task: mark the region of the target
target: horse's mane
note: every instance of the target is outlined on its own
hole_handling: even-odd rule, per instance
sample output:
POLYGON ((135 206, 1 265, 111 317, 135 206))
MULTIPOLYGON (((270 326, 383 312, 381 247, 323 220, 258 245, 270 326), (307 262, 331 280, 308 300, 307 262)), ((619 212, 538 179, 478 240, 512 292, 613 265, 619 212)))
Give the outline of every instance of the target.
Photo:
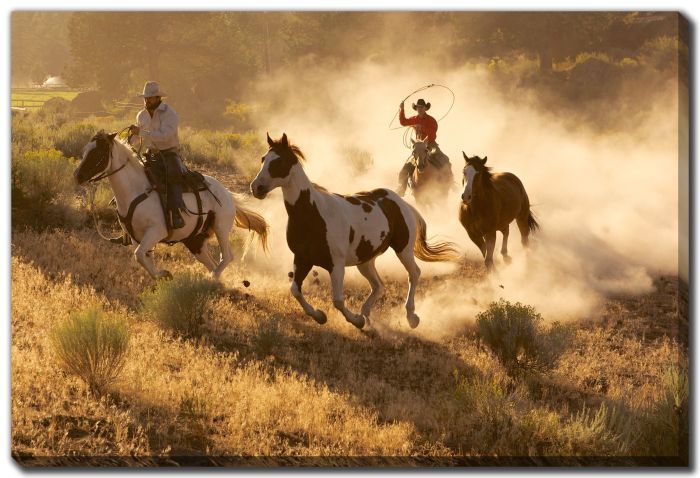
POLYGON ((293 144, 289 144, 289 148, 297 158, 302 165, 306 160, 304 153, 301 151, 299 147, 293 144))
POLYGON ((467 164, 473 166, 478 172, 483 174, 483 178, 487 181, 487 184, 492 185, 492 168, 484 165, 479 161, 483 158, 476 157, 467 159, 467 164))

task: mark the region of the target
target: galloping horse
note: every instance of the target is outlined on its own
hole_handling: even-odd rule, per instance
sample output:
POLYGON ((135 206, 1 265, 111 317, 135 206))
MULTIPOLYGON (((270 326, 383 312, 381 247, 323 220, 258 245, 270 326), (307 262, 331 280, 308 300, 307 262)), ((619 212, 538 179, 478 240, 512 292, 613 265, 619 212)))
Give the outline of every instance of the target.
POLYGON ((493 255, 496 239, 496 230, 503 234, 501 253, 506 264, 510 262, 507 250, 507 245, 510 223, 515 219, 521 234, 522 245, 527 246, 529 233, 536 231, 539 227, 530 209, 529 198, 521 181, 511 173, 490 173, 491 168, 485 166, 487 159, 476 156, 470 158, 463 152, 466 165, 463 171, 464 188, 460 207, 459 218, 461 223, 474 243, 478 246, 485 259, 487 269, 493 268, 493 255))
POLYGON ((445 203, 449 191, 453 183, 453 175, 448 158, 442 153, 443 158, 441 158, 445 164, 441 166, 437 165, 431 157, 436 151, 429 148, 426 141, 417 141, 413 140, 412 155, 415 162, 416 166, 411 177, 411 182, 414 196, 419 204, 426 206, 434 204, 440 205, 445 203))
MULTIPOLYGON (((158 242, 182 242, 211 273, 214 279, 218 279, 233 257, 229 240, 232 225, 251 230, 258 234, 262 247, 266 249, 268 226, 262 216, 236 205, 231 194, 222 184, 212 177, 204 176, 208 191, 201 193, 201 214, 184 214, 185 227, 169 231, 166 225, 165 218, 158 195, 150 183, 143 166, 129 145, 115 138, 117 133, 108 134, 100 130, 83 149, 83 158, 73 174, 78 184, 108 178, 116 200, 118 212, 137 245, 134 251, 135 258, 154 279, 172 277, 168 271, 156 269, 151 251, 158 242), (215 234, 221 250, 221 258, 216 264, 205 244, 215 234)), ((184 193, 183 199, 189 211, 197 212, 198 207, 194 193, 184 193)))
POLYGON ((332 193, 310 182, 302 166, 304 156, 298 147, 290 144, 285 133, 280 140, 274 141, 268 136, 269 151, 263 156, 261 169, 250 185, 252 195, 261 200, 273 189, 281 187, 288 216, 287 242, 294 255, 294 268, 291 292, 306 313, 322 325, 327 319, 325 312, 311 306, 302 295, 302 283, 313 266, 320 266, 328 271, 331 279, 333 304, 347 320, 359 329, 363 327, 370 314, 371 307, 384 291, 384 286, 375 267, 375 259, 389 248, 393 248, 409 275, 409 288, 405 305, 408 323, 413 329, 419 325, 419 318, 415 313, 414 298, 420 272, 413 256, 425 261, 446 261, 456 259, 459 255, 454 245, 446 242, 429 244, 426 240, 426 223, 417 211, 390 189, 377 189, 348 196, 332 193), (346 266, 355 266, 371 285, 371 292, 362 306, 360 314, 354 314, 345 307, 343 285, 346 266))

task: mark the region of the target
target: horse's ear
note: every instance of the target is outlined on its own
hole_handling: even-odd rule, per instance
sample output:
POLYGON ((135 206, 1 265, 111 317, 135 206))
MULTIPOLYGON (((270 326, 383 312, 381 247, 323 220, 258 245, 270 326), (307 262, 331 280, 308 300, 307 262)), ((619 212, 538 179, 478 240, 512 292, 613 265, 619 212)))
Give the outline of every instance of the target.
POLYGON ((483 159, 482 164, 485 164, 487 161, 487 157, 486 155, 483 159))
POLYGON ((465 151, 462 151, 463 156, 466 164, 467 161, 468 163, 468 159, 469 159, 467 155, 463 152, 465 151))
POLYGON ((274 142, 269 135, 269 131, 267 134, 267 141, 269 146, 272 147, 274 146, 274 142))
POLYGON ((283 146, 287 147, 289 146, 288 139, 286 133, 283 133, 283 135, 281 139, 281 142, 283 146))

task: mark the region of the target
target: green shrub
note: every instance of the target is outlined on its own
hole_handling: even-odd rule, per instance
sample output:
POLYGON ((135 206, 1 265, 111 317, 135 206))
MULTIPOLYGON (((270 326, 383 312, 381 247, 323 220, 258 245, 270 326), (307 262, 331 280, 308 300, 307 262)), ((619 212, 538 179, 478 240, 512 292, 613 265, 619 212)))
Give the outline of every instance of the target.
POLYGON ((634 425, 632 417, 622 405, 615 406, 609 403, 603 402, 596 411, 585 406, 568 420, 562 427, 560 439, 562 448, 578 455, 593 456, 618 455, 625 455, 629 453, 635 438, 634 425))
POLYGON ((547 328, 543 324, 543 320, 541 316, 533 307, 519 303, 513 304, 503 299, 499 301, 491 303, 487 310, 477 315, 477 325, 479 334, 482 340, 496 355, 509 373, 517 372, 527 366, 545 369, 552 368, 560 356, 570 345, 574 336, 574 330, 569 326, 556 322, 547 328))
POLYGON ((153 290, 145 292, 141 295, 141 299, 145 313, 162 326, 171 330, 175 333, 184 337, 196 337, 200 335, 202 325, 208 310, 208 303, 211 296, 220 288, 217 282, 192 273, 184 273, 168 281, 159 281, 153 290))
POLYGON ((54 149, 30 151, 12 158, 12 183, 13 201, 23 199, 33 202, 38 207, 42 207, 66 194, 72 193, 75 189, 73 177, 74 163, 65 157, 58 151, 54 149))
POLYGON ((688 403, 689 395, 688 372, 686 368, 675 365, 667 370, 664 376, 664 392, 660 399, 652 405, 642 418, 639 432, 642 449, 650 456, 675 456, 682 457, 687 463, 689 450, 689 428, 688 403))
POLYGON ((56 132, 54 142, 54 147, 63 153, 66 157, 81 158, 83 149, 98 129, 95 125, 88 123, 77 123, 69 122, 62 125, 56 132))
POLYGON ((128 328, 124 320, 106 315, 96 308, 92 308, 84 311, 70 314, 66 319, 53 329, 51 337, 55 352, 62 367, 67 371, 74 374, 83 380, 95 394, 101 394, 117 379, 123 367, 125 361, 130 335, 128 328))

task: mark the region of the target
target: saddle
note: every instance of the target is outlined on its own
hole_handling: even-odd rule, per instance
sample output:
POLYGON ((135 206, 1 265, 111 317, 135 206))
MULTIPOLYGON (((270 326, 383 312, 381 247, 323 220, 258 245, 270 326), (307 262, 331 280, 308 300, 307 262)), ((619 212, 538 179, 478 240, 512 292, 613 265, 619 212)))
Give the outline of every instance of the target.
MULTIPOLYGON (((186 167, 179 180, 183 193, 189 192, 194 194, 197 205, 197 211, 186 210, 187 214, 197 215, 197 223, 192 232, 183 242, 185 242, 202 233, 205 222, 202 216, 206 216, 206 223, 211 220, 211 212, 204 214, 200 192, 209 191, 217 202, 221 204, 219 200, 209 188, 204 177, 200 172, 190 170, 186 167)), ((167 192, 168 180, 165 166, 159 154, 147 154, 140 157, 153 191, 157 192, 163 212, 167 219, 168 211, 167 192)), ((121 223, 127 234, 124 235, 124 246, 131 243, 130 237, 134 236, 131 222, 135 207, 148 197, 149 192, 145 192, 133 200, 130 205, 126 216, 118 215, 121 223)), ((170 245, 180 241, 163 241, 170 245)))
MULTIPOLYGON (((165 166, 157 153, 142 156, 143 165, 147 176, 152 187, 161 195, 163 200, 165 199, 168 179, 166 173, 165 166)), ((201 172, 191 170, 185 166, 185 171, 181 176, 182 193, 189 192, 195 193, 209 189, 201 172)))

